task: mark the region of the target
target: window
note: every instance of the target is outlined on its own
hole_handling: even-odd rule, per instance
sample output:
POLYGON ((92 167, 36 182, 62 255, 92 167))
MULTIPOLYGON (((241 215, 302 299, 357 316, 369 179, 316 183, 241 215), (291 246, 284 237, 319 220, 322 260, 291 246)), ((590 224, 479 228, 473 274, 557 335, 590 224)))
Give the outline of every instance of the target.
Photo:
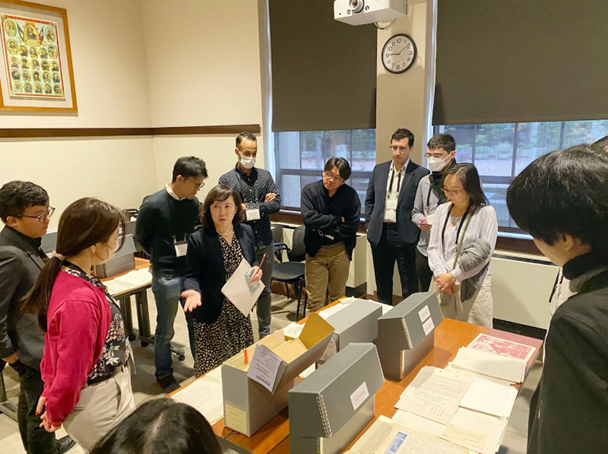
POLYGON ((302 188, 308 184, 321 179, 325 163, 330 157, 340 157, 348 160, 352 170, 351 178, 345 183, 352 186, 359 195, 363 211, 365 195, 370 175, 376 163, 376 146, 375 129, 354 130, 315 131, 297 132, 277 132, 274 136, 276 178, 277 184, 281 192, 282 206, 289 209, 299 209, 302 188))
POLYGON ((583 143, 589 144, 608 134, 608 119, 597 121, 579 121, 491 124, 435 126, 434 133, 449 133, 456 139, 457 162, 470 162, 476 165, 481 177, 485 193, 496 211, 500 230, 508 232, 520 232, 508 213, 506 202, 506 194, 509 184, 527 165, 540 156, 555 150, 559 150, 583 143))

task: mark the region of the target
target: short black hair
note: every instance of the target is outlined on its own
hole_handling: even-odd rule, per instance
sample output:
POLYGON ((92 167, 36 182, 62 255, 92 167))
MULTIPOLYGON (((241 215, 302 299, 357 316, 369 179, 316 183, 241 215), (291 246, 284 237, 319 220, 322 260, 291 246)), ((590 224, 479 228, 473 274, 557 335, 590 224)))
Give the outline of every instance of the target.
POLYGON ((338 170, 341 178, 347 181, 351 174, 351 168, 349 163, 346 159, 337 157, 332 157, 325 163, 324 171, 331 171, 335 166, 338 170))
POLYGON ((18 216, 23 214, 25 210, 31 206, 43 206, 48 205, 49 201, 48 193, 40 186, 34 183, 27 181, 20 181, 16 180, 5 184, 0 189, 0 219, 6 224, 8 216, 18 216))
POLYGON ((408 139, 408 146, 411 147, 414 145, 414 134, 410 131, 409 130, 404 128, 399 128, 401 129, 398 129, 392 134, 391 139, 391 144, 393 140, 394 141, 399 141, 406 138, 408 139))
POLYGON ((219 443, 208 421, 199 411, 186 404, 176 402, 169 398, 158 398, 143 404, 106 434, 91 450, 89 454, 134 454, 138 453, 155 454, 222 454, 219 443))
POLYGON ((240 146, 243 139, 246 139, 252 141, 257 142, 257 139, 255 135, 247 131, 244 131, 239 134, 236 138, 236 146, 240 151, 241 147, 240 146))
POLYGON ((450 153, 456 149, 456 144, 455 140, 453 136, 449 134, 441 133, 442 134, 437 134, 432 137, 427 144, 427 149, 432 150, 440 149, 450 153))
POLYGON ((244 211, 241 206, 242 202, 242 199, 239 192, 226 185, 220 184, 212 188, 207 195, 204 202, 199 206, 199 216, 201 224, 206 228, 213 227, 214 225, 210 210, 212 204, 217 201, 225 201, 232 195, 237 210, 232 221, 233 225, 238 225, 244 219, 244 211))
POLYGON ((590 145, 592 149, 599 152, 608 152, 608 135, 607 135, 590 145))
POLYGON ((445 183, 446 178, 450 175, 456 175, 470 199, 468 212, 473 213, 483 206, 489 205, 489 202, 482 188, 481 181, 478 171, 474 165, 469 163, 464 163, 449 167, 445 170, 442 179, 442 188, 445 183))
POLYGON ((175 182, 180 175, 185 178, 193 177, 196 178, 207 178, 208 174, 205 163, 202 159, 192 156, 188 157, 181 157, 176 162, 173 169, 172 182, 175 182))
POLYGON ((557 240, 567 234, 579 239, 593 250, 608 251, 606 236, 608 229, 608 154, 596 152, 587 145, 578 145, 565 150, 551 152, 536 159, 530 164, 513 180, 507 192, 507 205, 512 218, 520 228, 549 245, 553 245, 557 240))

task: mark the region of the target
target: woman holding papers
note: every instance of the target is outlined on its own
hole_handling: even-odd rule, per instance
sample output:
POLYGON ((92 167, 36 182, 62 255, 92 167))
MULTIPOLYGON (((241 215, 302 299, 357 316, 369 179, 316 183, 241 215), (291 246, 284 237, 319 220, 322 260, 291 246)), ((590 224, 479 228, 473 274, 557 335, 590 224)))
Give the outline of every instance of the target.
POLYGON ((545 357, 543 370, 539 385, 530 402, 528 454, 603 453, 608 452, 608 302, 608 155, 581 145, 562 151, 553 152, 536 159, 514 179, 507 192, 507 202, 510 214, 521 229, 531 234, 538 249, 555 264, 562 267, 564 277, 570 281, 570 290, 575 294, 557 308, 551 320, 545 344, 545 357))
MULTIPOLYGON (((255 261, 255 242, 252 228, 241 223, 243 213, 240 194, 227 186, 219 184, 209 192, 200 210, 200 220, 204 228, 189 236, 187 255, 187 273, 184 282, 182 295, 185 312, 192 311, 194 322, 195 346, 195 375, 200 376, 213 369, 254 342, 250 315, 245 316, 222 292, 222 288, 235 272, 243 260, 251 264, 255 261)), ((262 278, 262 272, 258 266, 252 266, 249 282, 255 284, 262 278)), ((243 279, 243 285, 250 284, 243 279)))
POLYGON ((124 230, 124 222, 120 210, 102 201, 91 198, 83 198, 69 205, 62 214, 58 229, 56 251, 42 270, 32 290, 26 297, 24 311, 36 313, 41 328, 45 333, 44 351, 40 368, 44 386, 36 411, 41 416, 41 426, 49 432, 57 431, 62 424, 69 435, 87 452, 104 435, 135 409, 132 389, 129 363, 131 348, 125 333, 120 308, 111 297, 106 288, 91 272, 93 266, 110 261, 123 242, 118 237, 120 228, 124 230))
POLYGON ((449 202, 441 205, 437 208, 428 249, 429 266, 435 275, 430 290, 436 292, 444 317, 455 319, 488 327, 492 327, 493 305, 491 290, 490 260, 496 243, 498 227, 496 213, 489 203, 481 187, 481 182, 476 167, 471 164, 458 164, 445 171, 442 188, 449 202))

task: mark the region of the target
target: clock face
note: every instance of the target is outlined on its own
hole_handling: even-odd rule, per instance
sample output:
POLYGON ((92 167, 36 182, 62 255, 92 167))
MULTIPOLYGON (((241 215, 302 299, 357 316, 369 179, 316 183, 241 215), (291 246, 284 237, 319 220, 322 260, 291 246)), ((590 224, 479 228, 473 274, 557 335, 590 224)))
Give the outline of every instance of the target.
POLYGON ((408 35, 402 34, 398 34, 391 37, 385 44, 382 51, 382 62, 387 71, 397 74, 407 71, 415 62, 417 54, 417 50, 414 41, 408 35))

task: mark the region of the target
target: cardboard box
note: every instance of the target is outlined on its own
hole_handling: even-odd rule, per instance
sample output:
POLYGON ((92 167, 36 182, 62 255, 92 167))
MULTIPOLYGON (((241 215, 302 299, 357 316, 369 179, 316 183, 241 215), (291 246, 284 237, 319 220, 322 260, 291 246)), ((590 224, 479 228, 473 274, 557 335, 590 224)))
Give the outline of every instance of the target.
POLYGON ((353 343, 343 349, 307 378, 289 391, 290 425, 290 454, 298 454, 323 453, 327 454, 340 453, 359 434, 374 415, 375 394, 385 382, 376 348, 372 343, 353 343))
POLYGON ((376 343, 385 377, 394 380, 401 381, 434 347, 434 330, 443 320, 436 294, 432 292, 415 293, 400 303, 387 313, 378 319, 378 330, 379 334, 376 343))
POLYGON ((364 300, 359 299, 350 303, 338 312, 329 316, 326 321, 334 327, 334 333, 326 351, 320 361, 317 362, 318 367, 323 364, 339 351, 351 343, 359 343, 374 342, 378 334, 378 319, 382 314, 382 309, 378 304, 364 300))
POLYGON ((314 312, 309 317, 299 338, 295 340, 286 340, 281 330, 267 337, 225 362, 222 367, 222 378, 224 402, 224 425, 247 436, 251 436, 273 417, 286 407, 288 402, 288 392, 294 385, 298 375, 321 357, 331 338, 334 328, 314 312), (262 345, 279 358, 279 368, 275 377, 266 385, 274 391, 273 393, 264 385, 248 377, 249 368, 255 356, 256 345, 262 345))

